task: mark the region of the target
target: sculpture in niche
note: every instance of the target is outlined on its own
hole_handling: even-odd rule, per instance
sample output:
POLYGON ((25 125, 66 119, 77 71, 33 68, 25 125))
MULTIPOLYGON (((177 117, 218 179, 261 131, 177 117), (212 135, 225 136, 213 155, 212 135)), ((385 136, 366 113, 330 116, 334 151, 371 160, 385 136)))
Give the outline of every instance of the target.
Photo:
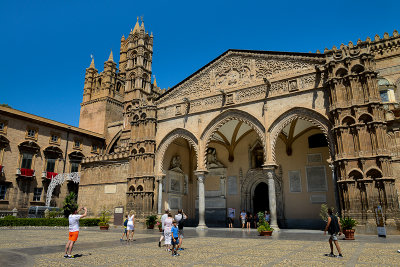
POLYGON ((181 160, 179 155, 175 155, 174 157, 173 155, 170 165, 170 170, 174 170, 177 171, 175 170, 181 171, 182 169, 182 165, 181 160))
POLYGON ((217 168, 224 167, 222 163, 217 160, 216 149, 214 148, 208 148, 207 151, 207 168, 217 168))

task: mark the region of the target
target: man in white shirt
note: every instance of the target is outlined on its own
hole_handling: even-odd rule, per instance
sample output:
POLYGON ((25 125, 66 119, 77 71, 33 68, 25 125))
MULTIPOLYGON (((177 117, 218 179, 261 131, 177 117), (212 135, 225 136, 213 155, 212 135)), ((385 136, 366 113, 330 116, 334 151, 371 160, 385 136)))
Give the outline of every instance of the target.
POLYGON ((169 216, 168 215, 169 210, 167 209, 166 209, 164 214, 162 215, 161 220, 162 230, 162 234, 159 241, 159 247, 161 247, 161 242, 164 238, 164 223, 165 219, 169 216))
POLYGON ((71 254, 74 244, 77 240, 79 233, 79 220, 82 218, 87 216, 87 211, 86 207, 84 207, 77 210, 75 209, 72 214, 69 215, 69 239, 66 245, 64 258, 74 258, 73 254, 72 256, 71 254), (84 214, 79 216, 78 212, 83 209, 84 210, 84 214))

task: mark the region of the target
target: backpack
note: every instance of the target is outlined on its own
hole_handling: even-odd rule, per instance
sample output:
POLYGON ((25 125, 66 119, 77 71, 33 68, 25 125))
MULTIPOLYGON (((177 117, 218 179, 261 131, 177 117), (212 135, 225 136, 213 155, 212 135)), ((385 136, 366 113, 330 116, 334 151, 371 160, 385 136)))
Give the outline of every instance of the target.
POLYGON ((126 229, 128 223, 128 219, 127 218, 124 222, 124 224, 123 224, 126 229))
POLYGON ((185 219, 183 215, 183 213, 180 221, 179 219, 178 225, 178 229, 181 229, 179 230, 183 229, 185 221, 185 219))
POLYGON ((331 234, 337 234, 340 230, 339 224, 338 222, 338 218, 336 216, 332 215, 330 215, 331 218, 331 222, 328 229, 328 233, 331 234))

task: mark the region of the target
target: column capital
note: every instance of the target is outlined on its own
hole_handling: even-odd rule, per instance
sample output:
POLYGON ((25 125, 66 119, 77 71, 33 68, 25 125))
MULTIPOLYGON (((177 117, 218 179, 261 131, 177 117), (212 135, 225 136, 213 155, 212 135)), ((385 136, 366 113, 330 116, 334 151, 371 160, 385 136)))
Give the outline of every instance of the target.
POLYGON ((208 172, 208 170, 195 170, 194 173, 198 178, 202 176, 204 177, 208 172))
POLYGON ((157 174, 156 176, 155 174, 156 182, 160 182, 165 178, 166 174, 157 174))
POLYGON ((268 163, 264 163, 262 166, 263 170, 269 171, 273 171, 278 168, 278 165, 274 162, 266 162, 268 163))

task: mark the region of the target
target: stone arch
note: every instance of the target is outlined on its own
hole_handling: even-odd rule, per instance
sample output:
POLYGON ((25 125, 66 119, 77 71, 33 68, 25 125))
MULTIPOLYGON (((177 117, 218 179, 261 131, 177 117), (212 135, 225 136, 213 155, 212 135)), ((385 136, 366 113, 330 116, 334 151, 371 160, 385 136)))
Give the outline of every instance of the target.
POLYGON ((156 169, 155 167, 156 174, 161 174, 165 173, 163 163, 165 153, 167 150, 169 146, 174 140, 178 138, 182 138, 188 141, 190 145, 194 148, 196 154, 197 160, 198 158, 198 139, 190 132, 184 129, 180 128, 179 128, 172 131, 166 135, 160 143, 156 151, 155 159, 156 169))
POLYGON ((384 177, 383 176, 382 171, 375 167, 369 167, 371 168, 367 169, 365 173, 366 173, 366 177, 369 177, 373 179, 380 178, 384 177))
POLYGON ((356 121, 354 117, 350 115, 346 115, 348 116, 345 116, 342 120, 341 124, 343 125, 350 126, 350 125, 355 124, 356 121))
POLYGON ((353 180, 357 180, 365 178, 364 177, 363 172, 358 168, 355 168, 351 169, 348 173, 348 177, 353 177, 353 180))
POLYGON ((294 108, 287 111, 280 116, 273 122, 269 128, 270 136, 270 144, 272 155, 272 159, 276 162, 275 148, 276 142, 278 138, 280 132, 290 123, 297 118, 305 120, 310 122, 321 130, 325 136, 328 142, 328 146, 331 159, 334 159, 335 151, 334 144, 334 138, 331 132, 332 125, 330 121, 326 117, 319 113, 315 111, 311 110, 307 108, 294 108))
POLYGON ((122 130, 120 130, 113 138, 108 145, 106 149, 106 154, 110 154, 113 150, 119 140, 122 133, 122 130))
POLYGON ((201 135, 201 139, 205 141, 204 147, 202 151, 204 162, 203 162, 206 167, 207 151, 208 147, 211 140, 212 135, 221 127, 226 123, 231 120, 238 120, 245 123, 251 127, 257 134, 261 140, 264 151, 264 162, 267 154, 266 148, 265 137, 265 129, 262 123, 256 118, 252 115, 246 112, 239 110, 234 109, 230 109, 220 114, 211 121, 207 126, 201 135))

